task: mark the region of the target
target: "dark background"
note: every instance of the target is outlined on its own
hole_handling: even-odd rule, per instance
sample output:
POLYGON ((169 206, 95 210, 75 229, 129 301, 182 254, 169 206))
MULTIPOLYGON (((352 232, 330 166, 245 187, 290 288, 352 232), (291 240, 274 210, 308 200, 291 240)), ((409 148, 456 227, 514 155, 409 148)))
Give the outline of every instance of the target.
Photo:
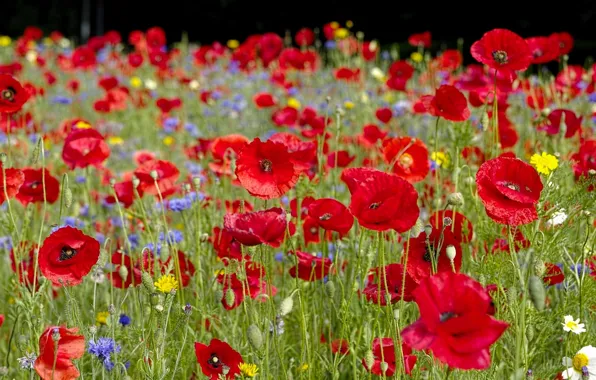
POLYGON ((183 1, 165 0, 130 1, 126 0, 7 0, 2 2, 2 21, 0 25, 0 34, 19 35, 27 25, 37 25, 47 32, 59 30, 69 37, 81 38, 81 22, 88 14, 92 36, 113 29, 120 31, 125 39, 131 30, 143 30, 158 25, 166 30, 169 42, 180 41, 183 32, 187 32, 191 42, 210 43, 216 40, 224 42, 230 39, 242 40, 250 34, 273 31, 283 36, 287 30, 294 32, 304 26, 315 28, 331 21, 343 23, 348 20, 354 21, 353 31, 363 31, 366 39, 377 39, 383 44, 405 41, 410 34, 430 30, 433 35, 433 47, 438 48, 443 44, 454 48, 459 37, 464 39, 466 49, 485 32, 496 27, 508 28, 525 37, 549 34, 556 31, 569 31, 577 41, 571 56, 572 61, 581 62, 596 51, 596 0, 569 0, 556 3, 502 0, 480 1, 468 3, 447 0, 440 2, 413 0, 403 1, 341 0, 187 0, 183 1), (89 13, 84 12, 86 1, 89 5, 89 13))

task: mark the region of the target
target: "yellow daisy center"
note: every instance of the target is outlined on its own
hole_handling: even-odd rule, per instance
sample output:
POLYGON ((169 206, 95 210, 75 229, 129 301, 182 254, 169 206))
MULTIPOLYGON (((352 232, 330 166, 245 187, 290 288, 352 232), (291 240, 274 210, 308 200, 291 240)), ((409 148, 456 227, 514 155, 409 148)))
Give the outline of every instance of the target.
POLYGON ((588 365, 589 361, 587 355, 586 355, 582 353, 578 353, 573 357, 572 362, 573 368, 578 372, 582 372, 583 367, 588 365))

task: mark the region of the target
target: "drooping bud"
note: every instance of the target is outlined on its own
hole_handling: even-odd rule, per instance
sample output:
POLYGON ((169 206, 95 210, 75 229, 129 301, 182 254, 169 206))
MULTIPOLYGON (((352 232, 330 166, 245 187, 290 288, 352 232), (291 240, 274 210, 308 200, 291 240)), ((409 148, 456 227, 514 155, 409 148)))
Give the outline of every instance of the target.
POLYGON ((64 206, 66 209, 70 208, 73 202, 73 195, 71 190, 70 187, 66 186, 64 189, 63 193, 64 199, 64 206))
POLYGON ((419 236, 422 231, 424 231, 425 227, 421 219, 417 219, 415 225, 411 228, 410 233, 411 237, 416 238, 419 236))
POLYGON ((123 282, 126 282, 129 272, 127 267, 125 265, 121 265, 118 269, 118 271, 119 275, 123 282))
POLYGON ((372 350, 368 350, 365 354, 364 359, 366 366, 366 367, 370 369, 374 364, 375 360, 374 358, 374 354, 372 350))
POLYGON ((456 249, 453 245, 448 245, 446 248, 446 254, 450 261, 454 261, 455 258, 457 254, 456 249))
POLYGON ((542 278, 546 272, 546 266, 544 262, 542 260, 538 259, 534 261, 534 272, 537 277, 542 278))
POLYGON ((292 311, 293 307, 293 300, 292 295, 294 294, 291 294, 291 295, 285 298, 281 303, 279 307, 279 313, 282 317, 287 315, 292 311))
POLYGON ((235 294, 233 290, 232 289, 228 289, 225 293, 224 299, 225 297, 225 302, 228 306, 232 307, 234 305, 235 301, 235 294))
POLYGON ((200 177, 193 177, 192 179, 193 185, 197 191, 199 189, 201 184, 201 180, 200 177))
POLYGON ((263 343, 263 338, 262 334, 260 330, 256 325, 253 324, 248 327, 247 334, 248 340, 251 345, 255 350, 259 350, 262 347, 263 343))
POLYGON ((454 192, 456 193, 450 193, 447 197, 447 201, 448 205, 458 207, 460 207, 464 205, 464 199, 463 194, 459 192, 454 192))
POLYGON ((431 235, 432 231, 433 230, 432 225, 428 224, 426 226, 425 224, 424 231, 427 237, 429 237, 431 235))
POLYGON ((483 131, 487 131, 489 126, 489 117, 487 112, 484 112, 481 118, 481 123, 483 131))
POLYGON ((329 280, 325 285, 325 291, 327 295, 331 298, 333 298, 335 294, 336 289, 335 284, 333 281, 329 280))
POLYGON ((0 162, 4 164, 4 162, 5 164, 8 158, 6 154, 7 153, 1 152, 0 155, 0 162))
POLYGON ((150 293, 154 293, 155 291, 155 287, 153 279, 151 275, 147 272, 142 272, 141 279, 142 279, 142 283, 146 290, 150 293))
POLYGON ((150 175, 152 179, 157 180, 159 179, 159 175, 157 171, 156 170, 152 170, 151 172, 150 170, 150 175))
POLYGON ((538 311, 544 310, 546 301, 546 295, 544 286, 542 280, 536 276, 531 276, 529 279, 529 290, 530 298, 533 304, 538 311))
POLYGON ((132 179, 133 188, 136 188, 140 185, 140 181, 135 175, 132 179))
POLYGON ((380 364, 380 368, 382 373, 384 373, 388 370, 389 366, 387 362, 383 361, 380 364))

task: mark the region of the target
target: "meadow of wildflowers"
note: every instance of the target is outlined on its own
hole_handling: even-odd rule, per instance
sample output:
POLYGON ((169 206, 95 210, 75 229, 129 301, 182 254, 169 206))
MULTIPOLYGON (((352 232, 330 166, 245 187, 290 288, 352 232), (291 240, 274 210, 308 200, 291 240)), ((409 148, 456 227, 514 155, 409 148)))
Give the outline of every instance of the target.
POLYGON ((461 45, 435 52, 430 32, 411 35, 407 48, 383 48, 351 27, 333 22, 316 31, 306 28, 284 38, 273 33, 202 46, 167 41, 161 27, 132 32, 126 41, 114 30, 77 47, 57 31, 47 35, 31 26, 19 38, 0 37, 0 251, 0 376, 12 379, 370 379, 596 379, 596 90, 596 66, 568 64, 574 40, 567 32, 529 38, 501 28, 486 32, 469 49, 475 63, 463 66, 461 45))

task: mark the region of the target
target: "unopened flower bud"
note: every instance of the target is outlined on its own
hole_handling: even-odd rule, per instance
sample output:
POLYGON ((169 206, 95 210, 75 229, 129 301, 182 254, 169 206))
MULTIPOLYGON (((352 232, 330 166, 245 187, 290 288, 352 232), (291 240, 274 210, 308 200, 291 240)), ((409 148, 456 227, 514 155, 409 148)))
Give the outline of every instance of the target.
POLYGON ((389 366, 387 362, 384 361, 380 363, 380 368, 382 373, 384 373, 388 370, 389 366))
POLYGON ((110 178, 109 183, 111 187, 114 187, 116 183, 116 179, 114 178, 110 178))
POLYGON ((424 230, 424 231, 427 237, 429 237, 431 234, 433 230, 432 225, 429 224, 425 225, 424 230))
POLYGON ((263 343, 263 338, 262 334, 260 330, 256 325, 253 324, 248 327, 247 334, 248 340, 252 347, 257 350, 261 348, 263 343))
POLYGON ((228 289, 225 293, 224 299, 225 297, 225 303, 230 307, 232 307, 234 305, 235 301, 235 294, 233 290, 232 289, 228 289))
POLYGON ((159 312, 163 312, 164 308, 162 304, 159 304, 155 306, 155 310, 159 312))
POLYGON ((132 183, 134 188, 136 188, 140 185, 140 181, 136 176, 132 178, 132 183))
POLYGON ((7 157, 6 153, 2 152, 1 154, 0 152, 0 162, 2 163, 6 163, 8 157, 7 157))
POLYGON ((197 191, 200 187, 201 183, 201 181, 200 177, 194 177, 192 179, 193 185, 197 191))
POLYGON ((542 260, 538 259, 534 262, 534 272, 537 277, 542 278, 546 272, 546 266, 544 262, 542 260))
POLYGON ((291 294, 290 296, 285 298, 281 303, 279 307, 279 313, 282 317, 289 314, 292 311, 293 307, 293 299, 291 294))
POLYGON ((464 205, 464 198, 461 192, 456 192, 454 193, 450 193, 447 197, 447 201, 448 205, 453 206, 459 207, 464 205))
POLYGON ((108 307, 108 311, 110 315, 112 315, 116 314, 116 309, 114 304, 110 304, 108 307))
POLYGON ((411 228, 410 233, 411 237, 417 238, 424 229, 425 227, 422 221, 423 220, 417 219, 415 225, 411 228))
POLYGON ((142 272, 141 279, 142 279, 142 283, 146 290, 150 293, 154 293, 155 291, 155 287, 153 279, 151 275, 147 272, 142 272))
POLYGON ((71 189, 69 187, 65 187, 63 195, 64 197, 64 207, 67 209, 71 207, 73 201, 73 197, 71 189))
POLYGON ((329 280, 325 285, 325 291, 327 295, 331 298, 333 298, 335 294, 335 290, 336 290, 335 284, 333 281, 329 280))
POLYGON ((453 261, 455 258, 457 254, 456 249, 453 245, 448 245, 446 248, 446 254, 450 261, 453 261))
POLYGON ((364 359, 366 366, 369 370, 373 366, 375 361, 374 356, 374 354, 372 350, 368 350, 365 354, 364 359))
POLYGON ((400 310, 398 309, 394 309, 393 311, 393 315, 395 320, 398 321, 400 317, 400 310))
POLYGON ((118 269, 118 271, 119 275, 123 282, 126 282, 129 272, 127 267, 125 265, 121 265, 118 269))

